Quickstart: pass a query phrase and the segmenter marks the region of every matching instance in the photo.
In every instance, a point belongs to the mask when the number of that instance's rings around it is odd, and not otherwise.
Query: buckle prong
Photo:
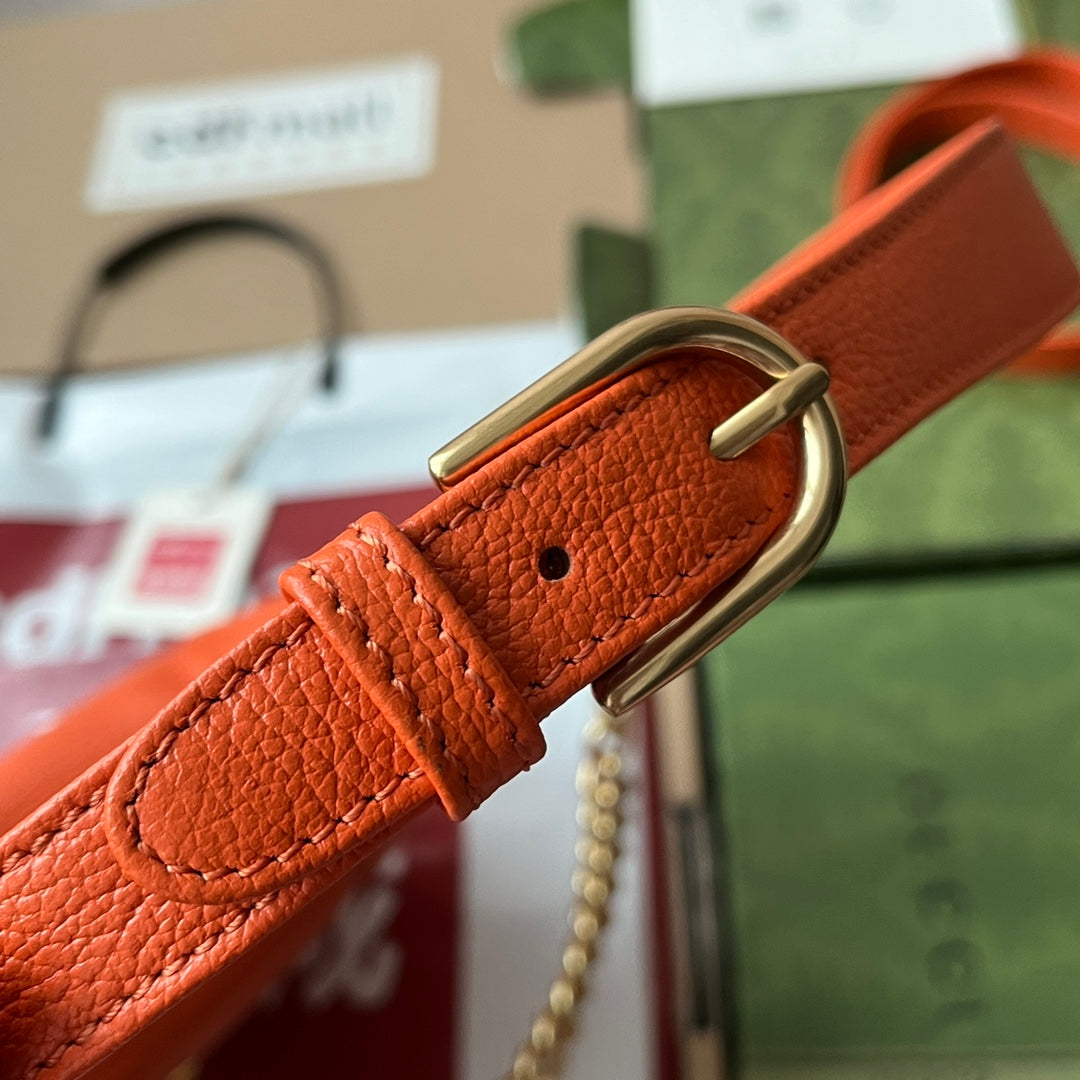
[[[809,570],[833,531],[843,500],[847,475],[846,444],[828,393],[828,373],[822,366],[806,361],[794,346],[764,324],[743,314],[704,307],[685,307],[646,312],[616,326],[442,448],[428,462],[435,480],[444,490],[571,407],[596,388],[676,347],[702,345],[747,361],[774,381],[759,397],[714,429],[709,449],[725,461],[736,457],[774,428],[798,416],[803,473],[791,516],[740,574],[714,591],[608,670],[593,685],[595,697],[613,714],[624,712],[696,662]]]
[[[771,431],[794,418],[829,389],[829,372],[819,364],[806,362],[780,378],[764,392],[713,430],[709,446],[711,454],[721,460],[734,460]]]

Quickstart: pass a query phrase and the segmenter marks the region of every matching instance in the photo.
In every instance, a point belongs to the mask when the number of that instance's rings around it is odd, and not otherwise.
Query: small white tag
[[[272,503],[264,493],[244,488],[232,487],[218,490],[175,490],[154,492],[136,504],[118,540],[103,577],[96,616],[99,629],[106,635],[164,638],[187,637],[223,621],[236,611],[243,597],[254,558],[268,521]]]
[[[1023,47],[1021,35],[1012,0],[817,0],[632,0],[634,96],[644,104],[657,106],[716,99],[750,97],[919,80],[938,76],[972,65],[1013,56]]]
[[[422,54],[348,67],[126,92],[115,95],[106,102],[84,196],[89,210],[100,213],[420,177],[434,166],[439,68],[434,60]]]

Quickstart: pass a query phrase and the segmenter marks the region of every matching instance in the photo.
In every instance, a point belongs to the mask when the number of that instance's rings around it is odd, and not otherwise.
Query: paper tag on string
[[[122,531],[103,576],[96,615],[99,630],[109,636],[185,638],[228,619],[240,607],[250,576],[251,568],[270,516],[271,502],[266,494],[243,486],[196,490],[160,490],[137,502]]]

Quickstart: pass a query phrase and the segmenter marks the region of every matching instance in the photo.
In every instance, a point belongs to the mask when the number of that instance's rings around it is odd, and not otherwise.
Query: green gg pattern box
[[[706,660],[703,670],[717,832],[718,883],[732,960],[724,978],[731,1008],[729,1034],[741,1075],[758,1080],[819,1078],[1054,1078],[1080,1076],[1080,555],[1080,382],[1021,384],[1001,380],[973,391],[871,466],[873,484],[854,479],[842,524],[817,576],[785,596]]]

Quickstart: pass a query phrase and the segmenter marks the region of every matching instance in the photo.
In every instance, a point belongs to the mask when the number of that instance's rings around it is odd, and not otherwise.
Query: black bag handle
[[[231,233],[245,233],[271,239],[287,246],[306,261],[314,274],[321,310],[321,336],[324,358],[319,384],[327,392],[337,385],[340,343],[343,333],[343,307],[340,287],[331,261],[320,245],[299,228],[270,217],[244,212],[221,212],[182,218],[139,235],[106,258],[94,272],[69,321],[55,369],[46,380],[44,400],[38,417],[37,432],[40,441],[50,440],[56,432],[61,398],[65,384],[77,370],[90,311],[110,289],[129,279],[163,254],[208,237]]]

